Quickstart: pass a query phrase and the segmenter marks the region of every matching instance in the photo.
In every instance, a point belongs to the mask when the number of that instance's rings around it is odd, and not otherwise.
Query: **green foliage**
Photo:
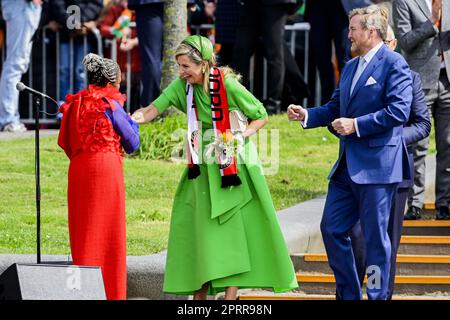
[[[160,117],[149,124],[140,127],[141,146],[136,154],[139,158],[148,160],[151,159],[170,159],[173,148],[181,147],[182,139],[184,136],[186,128],[186,121],[184,116],[177,114],[172,114],[164,118]]]
[[[145,255],[158,252],[166,248],[172,199],[184,165],[175,164],[165,161],[145,160],[134,157],[125,157],[124,169],[126,193],[127,235],[127,254],[132,255]],[[0,141],[0,191],[2,195],[0,199],[0,253],[36,253],[36,217],[34,163],[34,139],[20,139],[16,140]],[[57,137],[41,138],[41,237],[43,254],[70,254],[67,219],[67,173],[69,161],[64,153],[57,145]]]
[[[434,121],[432,118],[431,129],[431,130],[429,138],[429,144],[428,153],[429,155],[434,154],[436,153],[436,149],[435,134],[434,125]]]

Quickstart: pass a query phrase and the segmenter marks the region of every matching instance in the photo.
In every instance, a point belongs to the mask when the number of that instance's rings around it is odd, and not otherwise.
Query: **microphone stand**
[[[35,170],[36,192],[36,209],[37,217],[36,215],[37,223],[36,222],[37,230],[37,264],[41,264],[41,244],[40,223],[41,218],[40,211],[40,203],[41,199],[40,182],[40,164],[39,141],[39,116],[41,101],[41,97],[32,96],[35,102]]]
[[[36,222],[37,233],[36,237],[37,253],[37,264],[41,264],[41,231],[40,233],[41,217],[40,205],[41,199],[40,176],[40,140],[39,142],[40,137],[39,133],[40,125],[39,121],[41,101],[43,100],[44,96],[39,96],[33,95],[33,99],[35,103],[34,113],[35,119],[35,170],[36,192]],[[44,97],[52,101],[58,106],[57,102],[53,98],[49,97]]]

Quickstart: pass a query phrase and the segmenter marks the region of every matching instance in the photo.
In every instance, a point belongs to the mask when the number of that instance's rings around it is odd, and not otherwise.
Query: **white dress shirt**
[[[425,1],[430,13],[432,12],[432,1],[434,0],[425,0]]]

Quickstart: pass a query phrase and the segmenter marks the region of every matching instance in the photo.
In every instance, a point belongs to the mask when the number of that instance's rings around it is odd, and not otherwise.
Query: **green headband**
[[[212,44],[209,39],[199,35],[191,35],[186,38],[181,42],[188,45],[198,50],[203,60],[205,60],[209,61],[211,58],[213,54],[213,48]]]

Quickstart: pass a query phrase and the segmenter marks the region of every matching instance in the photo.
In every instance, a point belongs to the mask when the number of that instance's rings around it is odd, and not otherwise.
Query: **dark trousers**
[[[304,97],[310,98],[310,92],[303,75],[298,66],[286,43],[283,45],[284,49],[285,73],[284,91],[283,89],[282,109],[284,110],[291,104],[297,104],[302,103]]]
[[[330,100],[336,84],[334,71],[332,63],[332,45],[334,42],[339,70],[341,70],[346,62],[350,59],[350,42],[348,39],[348,17],[342,6],[340,1],[318,0],[311,0],[307,2],[307,7],[306,20],[311,24],[310,39],[310,44],[313,56],[316,62],[320,77],[321,89],[321,101],[324,103]]]
[[[264,45],[264,54],[267,60],[267,70],[268,74],[267,83],[267,92],[268,98],[279,101],[281,100],[285,74],[284,55],[284,50],[283,46],[284,40],[284,29],[287,17],[287,7],[284,5],[262,5],[255,3],[249,3],[245,2],[241,9],[240,20],[233,56],[233,68],[243,76],[243,83],[249,89],[249,75],[250,59],[256,49],[260,35],[262,36]]]
[[[397,187],[397,184],[357,184],[352,181],[348,173],[347,166],[341,164],[329,182],[328,192],[321,224],[321,230],[330,267],[333,271],[336,281],[336,298],[346,300],[358,300],[362,299],[361,283],[359,279],[350,238],[348,232],[357,222],[361,220],[361,228],[364,234],[363,241],[367,250],[366,258],[367,264],[372,269],[371,278],[375,280],[367,285],[367,292],[369,299],[386,300],[388,296],[388,287],[391,252],[391,246],[387,231],[390,212]]]
[[[399,188],[397,191],[395,200],[391,210],[388,226],[388,235],[391,242],[391,261],[389,278],[388,299],[390,300],[393,294],[396,270],[396,259],[401,238],[405,206],[408,195],[409,188]],[[361,284],[362,283],[366,272],[366,250],[364,236],[362,231],[360,221],[350,230],[349,235],[351,239],[352,245],[358,276]]]
[[[141,106],[147,106],[160,95],[160,91],[162,56],[163,22],[163,3],[153,3],[140,6],[136,9],[136,25],[138,37],[142,69],[141,73],[142,91],[140,102]]]

